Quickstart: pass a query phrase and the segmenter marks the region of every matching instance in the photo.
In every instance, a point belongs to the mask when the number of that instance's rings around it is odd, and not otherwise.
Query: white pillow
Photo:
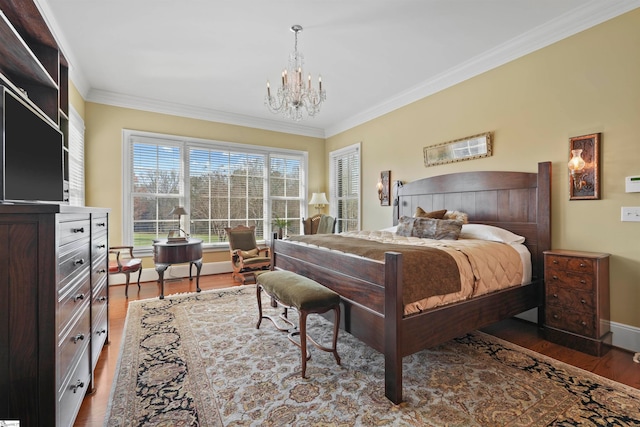
[[[394,233],[397,231],[398,225],[382,229],[379,231],[386,231]]]
[[[507,230],[497,227],[481,224],[463,224],[459,239],[477,239],[493,241],[507,243],[507,244],[524,243],[525,237],[517,235]]]

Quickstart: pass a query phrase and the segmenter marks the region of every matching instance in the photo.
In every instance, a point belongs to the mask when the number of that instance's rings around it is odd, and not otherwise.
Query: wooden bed
[[[550,248],[551,162],[538,163],[538,173],[506,172],[467,172],[431,177],[406,184],[398,189],[394,205],[394,225],[402,215],[413,216],[417,205],[426,210],[446,209],[467,212],[470,222],[498,226],[525,237],[525,244],[532,254],[532,283],[518,286],[408,316],[403,316],[402,289],[402,255],[387,251],[384,263],[335,251],[274,239],[272,243],[273,268],[293,271],[317,281],[340,294],[343,306],[341,327],[373,348],[383,353],[385,358],[385,396],[398,405],[402,400],[402,357],[406,356],[533,308],[539,308],[539,319],[543,319],[543,251]]]

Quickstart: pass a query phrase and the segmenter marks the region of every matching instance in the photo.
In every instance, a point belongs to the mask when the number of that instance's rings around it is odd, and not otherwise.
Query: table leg
[[[190,276],[190,280],[192,280],[192,275],[191,273],[193,264],[194,265],[196,265],[197,273],[196,278],[196,282],[197,292],[201,292],[201,289],[199,285],[199,281],[202,264],[202,259],[198,259],[200,260],[192,261],[191,260],[189,270]]]
[[[164,273],[167,268],[168,268],[170,264],[156,264],[156,270],[158,274],[161,288],[160,299],[164,299]]]

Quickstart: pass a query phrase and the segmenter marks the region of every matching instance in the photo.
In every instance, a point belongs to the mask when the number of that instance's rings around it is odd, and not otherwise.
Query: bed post
[[[540,162],[538,165],[537,183],[538,201],[536,217],[537,225],[537,250],[536,259],[537,271],[532,273],[544,284],[544,267],[543,252],[547,250],[551,249],[551,184],[552,162]],[[545,306],[543,303],[538,309],[538,326],[543,327],[545,316]]]
[[[400,343],[402,342],[402,319],[404,310],[403,306],[402,287],[402,257],[400,253],[394,252],[385,252],[385,301],[384,324],[384,346],[385,368],[385,396],[395,404],[400,404],[402,401],[402,355]]]

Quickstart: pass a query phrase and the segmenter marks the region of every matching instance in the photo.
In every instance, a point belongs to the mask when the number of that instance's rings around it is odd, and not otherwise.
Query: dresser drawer
[[[90,299],[91,293],[88,270],[86,269],[77,276],[75,281],[71,282],[71,286],[68,286],[58,292],[58,301],[57,322],[59,331],[66,329],[72,318],[76,317],[77,311],[82,309]]]
[[[106,233],[108,224],[107,219],[107,214],[102,215],[98,215],[94,214],[91,219],[91,230],[94,236],[95,235],[102,232]]]
[[[58,389],[57,426],[72,426],[74,422],[85,395],[89,386],[91,376],[89,368],[89,346],[86,344],[72,368],[71,373],[61,385]]]
[[[551,268],[545,272],[545,282],[548,284],[554,284],[558,286],[575,289],[580,289],[592,291],[594,288],[594,277],[592,274],[558,270]]]
[[[107,283],[107,275],[108,277],[107,271],[106,258],[102,259],[97,262],[93,263],[91,272],[91,276],[92,288],[94,290],[104,282]]]
[[[595,315],[581,312],[570,311],[566,307],[562,307],[549,305],[546,310],[546,324],[549,326],[561,329],[585,336],[596,338],[596,320]]]
[[[69,285],[70,282],[74,281],[74,276],[78,274],[81,271],[89,269],[90,257],[89,240],[87,238],[64,245],[59,248],[58,261],[58,273],[57,275],[58,289],[61,289]]]
[[[90,224],[89,215],[59,215],[60,219],[58,225],[58,247],[83,238],[89,238],[90,234]]]
[[[580,290],[558,286],[554,284],[547,284],[547,303],[554,306],[566,307],[568,309],[574,311],[578,311],[590,314],[595,314],[595,298],[593,292]]]
[[[106,340],[108,329],[108,324],[107,309],[105,304],[100,311],[96,311],[95,316],[92,320],[91,352],[91,357],[92,369],[95,369],[96,364],[103,347]]]
[[[98,312],[108,305],[108,291],[106,277],[101,282],[94,285],[92,296],[92,312]]]
[[[89,345],[91,331],[90,320],[89,302],[85,301],[83,305],[72,319],[69,327],[60,331],[58,337],[57,362],[58,366],[57,373],[57,384],[61,384],[65,382],[72,368],[85,347]],[[85,369],[89,370],[89,364],[87,364]]]
[[[551,255],[546,255],[545,259],[546,267],[560,270],[565,270],[593,274],[595,262],[593,259],[582,257],[575,257]]]
[[[91,254],[94,264],[100,262],[105,263],[108,252],[107,243],[107,233],[103,232],[96,236],[92,236],[91,245]]]

